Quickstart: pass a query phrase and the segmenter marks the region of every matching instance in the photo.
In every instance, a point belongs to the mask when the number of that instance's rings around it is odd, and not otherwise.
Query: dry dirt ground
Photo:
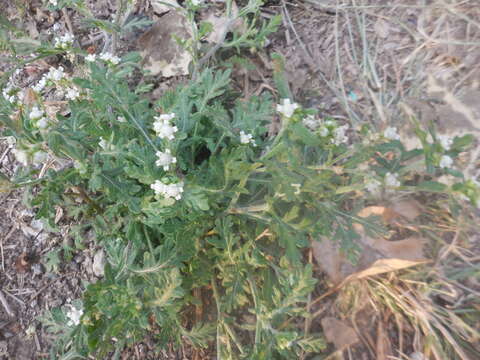
[[[435,122],[441,132],[452,136],[467,132],[480,135],[480,7],[477,0],[468,1],[400,0],[383,1],[351,0],[305,0],[301,1],[267,1],[261,13],[265,18],[280,14],[283,20],[278,32],[271,36],[269,45],[255,54],[249,54],[254,69],[237,68],[235,74],[237,87],[246,94],[257,93],[273,87],[270,55],[275,52],[285,56],[286,73],[295,100],[306,106],[318,108],[320,115],[347,120],[354,126],[367,123],[380,130],[390,124],[399,127],[405,138],[411,138],[408,116],[414,114],[424,123]],[[50,341],[43,330],[39,318],[46,310],[67,304],[80,296],[85,283],[97,280],[94,258],[99,251],[88,231],[82,241],[83,250],[76,248],[69,232],[74,223],[64,218],[58,208],[61,233],[51,233],[34,219],[34,211],[25,206],[29,199],[20,191],[0,193],[0,359],[39,359],[47,357]],[[338,299],[327,298],[310,308],[317,313],[311,325],[312,331],[328,327],[350,335],[352,328],[364,330],[360,341],[334,355],[347,359],[399,359],[428,359],[417,352],[413,329],[406,329],[404,338],[399,340],[398,328],[392,325],[388,315],[383,322],[372,322],[376,312],[360,312],[355,321],[334,319],[341,311]],[[55,22],[78,33],[81,26],[79,17],[70,10],[51,13],[43,9],[39,0],[10,2],[1,0],[1,13],[26,27],[33,38],[52,29]],[[148,340],[124,351],[122,359],[214,359],[209,353],[192,353],[189,349],[165,350],[162,355],[152,355],[152,341]],[[0,171],[7,176],[12,176],[18,167],[7,143],[3,142],[0,148]],[[115,0],[92,1],[86,3],[99,18],[110,19],[115,10]],[[464,171],[474,178],[479,175],[479,147],[464,159]],[[158,78],[151,96],[156,98],[167,88],[185,78]],[[472,266],[479,267],[478,236],[471,232]],[[139,30],[120,44],[119,51],[135,49],[137,38],[143,33]],[[83,43],[101,48],[103,39],[91,33],[84,33]],[[147,0],[138,1],[138,16],[151,16],[151,9]],[[480,289],[478,279],[469,279],[468,288]],[[321,296],[327,287],[325,280],[314,295]],[[332,344],[329,349],[332,354],[336,349]],[[0,64],[5,71],[7,64]],[[444,241],[452,241],[452,235]],[[378,337],[388,340],[379,342]]]

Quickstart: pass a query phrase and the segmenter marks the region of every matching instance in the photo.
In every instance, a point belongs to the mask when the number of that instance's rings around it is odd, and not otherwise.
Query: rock
[[[99,250],[94,256],[93,260],[92,269],[94,275],[98,277],[103,277],[104,275],[105,256],[103,250]]]
[[[152,27],[139,38],[138,45],[144,60],[144,68],[150,71],[152,75],[161,75],[165,77],[171,77],[177,75],[188,75],[188,66],[192,59],[191,54],[183,47],[178,42],[179,39],[188,40],[192,38],[192,31],[187,19],[183,14],[178,11],[169,11],[166,15],[162,16]]]

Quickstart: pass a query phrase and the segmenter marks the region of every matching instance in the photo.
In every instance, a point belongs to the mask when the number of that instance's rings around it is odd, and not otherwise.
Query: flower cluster
[[[153,128],[159,138],[169,141],[174,140],[175,134],[179,129],[175,126],[170,123],[176,116],[174,112],[169,114],[163,114],[156,116],[153,124]],[[150,185],[157,195],[160,195],[166,198],[172,198],[176,200],[180,200],[183,192],[183,182],[166,184],[159,180],[156,180],[154,184]],[[173,156],[171,150],[167,148],[165,151],[157,151],[156,153],[157,159],[155,163],[157,166],[162,167],[164,171],[169,171],[171,165],[177,163],[177,158]]]
[[[85,57],[85,61],[90,62],[95,62],[96,60],[96,55],[94,54],[89,54]]]
[[[18,68],[10,77],[5,87],[3,88],[2,93],[3,97],[9,102],[13,104],[14,103],[18,100],[22,100],[24,93],[19,91],[19,90],[14,84],[14,76],[19,74],[22,71]]]
[[[439,165],[442,168],[450,168],[453,164],[453,159],[449,156],[447,155],[443,155],[440,160]]]
[[[401,183],[398,179],[398,175],[397,174],[393,174],[389,172],[387,172],[385,176],[385,185],[388,187],[398,187],[402,184]]]
[[[168,184],[166,184],[159,180],[157,180],[152,184],[150,185],[151,189],[153,189],[157,195],[161,195],[166,198],[172,198],[176,200],[180,200],[182,196],[183,191],[183,182]]]
[[[385,138],[392,140],[400,140],[400,136],[397,131],[397,128],[395,127],[387,127],[384,132],[383,134]]]
[[[33,163],[33,165],[39,165],[43,163],[47,160],[48,154],[45,152],[31,145],[23,145],[22,147],[18,146],[12,150],[12,154],[13,153],[17,161],[21,163],[23,166],[27,166],[29,163]]]
[[[338,127],[333,130],[333,138],[331,139],[332,143],[338,146],[339,145],[348,141],[348,138],[345,133],[349,128],[349,124],[344,124],[346,125],[340,126]]]
[[[66,315],[69,319],[67,323],[68,326],[76,326],[80,324],[80,319],[83,314],[83,309],[78,309],[75,307],[71,305],[70,304],[70,309],[71,310],[67,311]]]
[[[99,58],[104,61],[111,64],[116,65],[120,62],[120,58],[110,53],[103,53],[101,54],[100,54]]]
[[[243,144],[251,144],[254,146],[256,146],[255,139],[254,141],[253,136],[252,134],[248,134],[246,133],[242,130],[241,132],[240,130],[240,142]]]
[[[55,48],[61,49],[65,49],[64,50],[68,48],[73,44],[74,40],[74,35],[70,33],[67,33],[63,35],[55,38],[55,45],[54,43]]]
[[[307,115],[302,121],[303,125],[309,129],[313,131],[315,131],[320,127],[321,123],[321,122],[312,115]]]
[[[44,74],[37,84],[32,87],[32,89],[38,93],[40,93],[45,87],[48,83],[49,81],[53,81],[56,82],[62,80],[65,76],[64,69],[61,65],[57,68],[51,67],[49,70],[49,72]]]
[[[48,121],[47,117],[44,116],[45,114],[43,110],[38,108],[37,106],[34,106],[31,111],[29,115],[30,120],[32,120],[39,129],[44,129],[48,127]]]
[[[453,139],[447,135],[439,135],[438,134],[437,139],[442,147],[445,151],[449,151],[453,143]]]
[[[155,117],[155,121],[153,125],[154,130],[161,139],[165,139],[172,140],[174,139],[174,135],[179,129],[175,126],[171,126],[170,121],[175,117],[175,113],[170,114],[163,114],[159,116]]]
[[[176,157],[173,156],[170,149],[166,149],[165,152],[159,151],[156,152],[157,159],[156,164],[157,166],[162,167],[166,171],[168,171],[171,164],[175,164],[177,161]]]
[[[365,185],[366,190],[374,195],[376,195],[380,192],[381,184],[382,186],[381,182],[374,178],[372,178],[368,180]]]
[[[277,104],[277,108],[276,106],[277,111],[287,118],[291,118],[295,111],[295,110],[299,108],[299,105],[296,103],[292,103],[290,99],[283,99],[282,104]]]

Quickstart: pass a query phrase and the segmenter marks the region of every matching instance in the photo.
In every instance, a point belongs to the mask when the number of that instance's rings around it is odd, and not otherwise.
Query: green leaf
[[[416,185],[417,189],[422,191],[437,192],[444,192],[449,188],[445,185],[441,183],[434,181],[425,181]]]

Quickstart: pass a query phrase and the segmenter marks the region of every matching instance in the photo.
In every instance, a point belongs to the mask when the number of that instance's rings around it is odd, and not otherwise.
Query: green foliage
[[[63,78],[47,86],[78,89],[80,95],[68,102],[68,111],[49,118],[47,129],[40,126],[32,108],[16,100],[0,102],[0,121],[8,128],[4,134],[16,138],[16,156],[28,165],[16,174],[12,183],[36,189],[31,203],[37,210],[37,215],[55,229],[55,208],[60,205],[78,224],[73,234],[80,249],[82,234],[92,228],[107,254],[104,279],[88,286],[83,299],[83,313],[78,324],[68,325],[73,310],[54,310],[45,322],[58,339],[51,358],[101,358],[149,335],[155,338],[159,346],[187,341],[196,346],[207,346],[216,338],[216,352],[226,359],[293,359],[305,352],[319,352],[325,346],[320,334],[305,334],[297,324],[309,316],[305,304],[316,283],[310,266],[303,263],[302,250],[321,235],[339,241],[345,253],[353,260],[357,257],[355,223],[361,223],[369,231],[381,231],[374,222],[356,217],[360,195],[372,198],[403,188],[434,192],[460,192],[474,200],[477,195],[473,182],[467,180],[451,188],[436,181],[436,176],[452,171],[439,166],[443,155],[456,156],[469,145],[469,138],[457,138],[449,149],[428,141],[427,132],[418,127],[417,134],[423,143],[423,148],[407,151],[401,142],[366,130],[361,135],[332,120],[315,120],[313,109],[291,108],[283,99],[275,112],[276,101],[266,95],[244,98],[232,89],[230,69],[205,67],[190,82],[168,92],[152,105],[142,94],[149,89],[143,85],[132,89],[128,83],[139,54],[129,54],[119,63],[95,61],[76,65],[82,68],[77,78]],[[239,14],[249,19],[246,34],[234,36],[227,46],[235,47],[259,45],[278,24],[277,18],[258,29],[255,15],[261,2],[250,0]],[[198,291],[211,298],[216,307],[215,321],[191,322],[192,309],[203,304]],[[283,60],[277,54],[274,58],[274,80],[283,98],[292,98],[283,73]],[[40,175],[37,159],[47,153],[58,165]],[[89,19],[88,24],[113,32],[119,31],[114,24]],[[276,136],[269,136],[267,128],[279,115],[281,128]],[[425,171],[421,182],[409,181],[418,173],[411,161],[420,162]],[[358,136],[375,138],[371,141],[349,143]],[[58,264],[53,252],[47,256],[52,268]],[[43,109],[45,105],[39,90],[36,106]],[[163,164],[159,154],[168,152],[169,162]],[[45,46],[43,54],[54,50]]]

